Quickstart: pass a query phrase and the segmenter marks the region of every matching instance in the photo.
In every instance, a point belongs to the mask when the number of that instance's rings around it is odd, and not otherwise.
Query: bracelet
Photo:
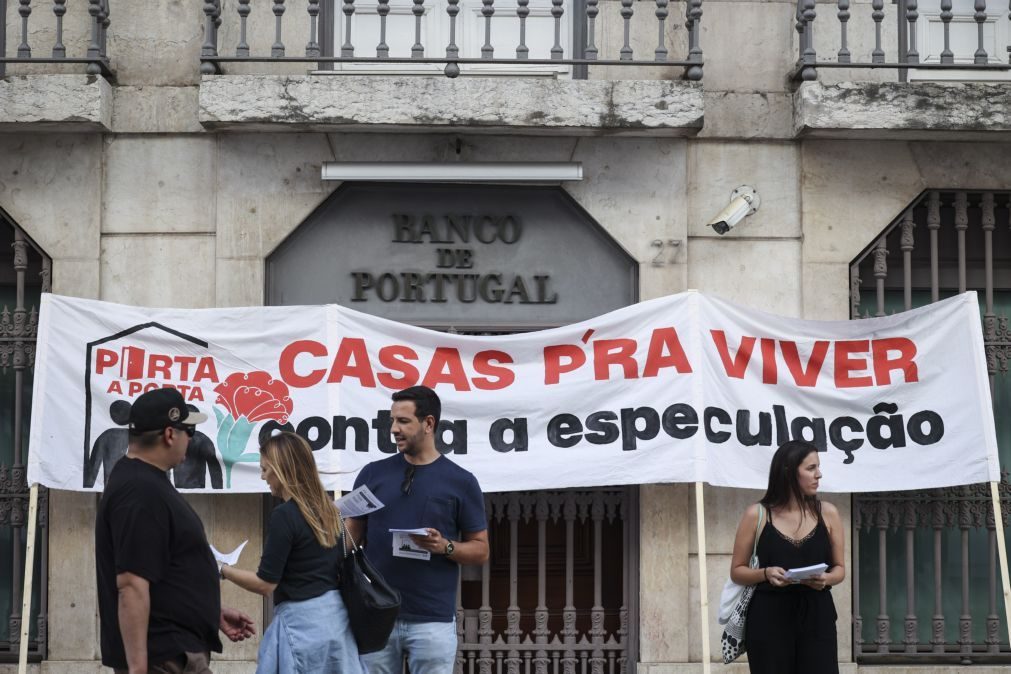
[[[765,579],[766,582],[769,582],[767,571],[767,567],[763,567],[763,572]]]

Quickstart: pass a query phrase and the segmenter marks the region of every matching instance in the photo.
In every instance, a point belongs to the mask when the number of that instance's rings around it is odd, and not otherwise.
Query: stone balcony
[[[681,136],[697,134],[703,124],[703,95],[700,83],[665,80],[560,80],[545,78],[377,76],[365,75],[209,75],[202,78],[199,96],[199,121],[206,129],[223,130],[279,129],[321,131],[386,130],[465,130],[476,132],[570,135],[607,134]]]
[[[949,82],[843,82],[827,86],[818,82],[807,82],[802,84],[794,95],[794,130],[799,137],[834,138],[951,140],[977,140],[1011,137],[1011,83]]]
[[[110,23],[110,0],[94,0],[78,3],[20,0],[16,3],[0,0],[0,132],[37,131],[107,131],[111,128],[112,106],[112,72],[107,50],[107,36]]]
[[[112,105],[112,87],[104,77],[92,75],[56,74],[40,75],[19,75],[0,78],[0,132],[32,130],[79,131],[106,131],[111,129]]]

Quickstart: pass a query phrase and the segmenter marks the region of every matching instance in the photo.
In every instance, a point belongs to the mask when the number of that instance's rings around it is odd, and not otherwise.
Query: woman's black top
[[[800,540],[795,540],[779,531],[768,516],[767,510],[766,523],[758,539],[757,552],[761,567],[780,567],[784,569],[799,568],[825,563],[831,568],[832,564],[831,542],[828,530],[823,520],[819,517],[817,524],[807,536]],[[793,592],[819,592],[803,584],[792,584],[780,589],[764,581],[757,586],[756,591]],[[827,586],[824,591],[829,591]]]
[[[333,548],[325,548],[320,545],[297,505],[292,499],[278,506],[272,511],[268,525],[266,539],[257,575],[264,581],[277,584],[273,597],[275,605],[291,600],[299,601],[313,598],[339,588],[339,569],[343,554],[343,544],[339,541]]]

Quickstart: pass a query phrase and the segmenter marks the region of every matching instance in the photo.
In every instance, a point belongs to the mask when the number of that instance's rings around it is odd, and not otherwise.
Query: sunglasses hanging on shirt
[[[416,470],[416,466],[410,463],[405,471],[405,478],[401,485],[401,490],[404,495],[410,495],[412,485]]]

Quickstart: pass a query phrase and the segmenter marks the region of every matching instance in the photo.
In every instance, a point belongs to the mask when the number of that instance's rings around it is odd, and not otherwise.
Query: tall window
[[[15,661],[18,656],[21,627],[22,593],[25,565],[25,544],[27,532],[28,490],[26,471],[30,410],[40,295],[50,290],[51,260],[0,210],[0,614],[8,625],[6,629],[0,628],[0,661]],[[48,551],[47,520],[48,495],[44,487],[40,492],[37,540],[30,631],[30,654],[35,661],[44,657],[47,638],[46,620]]]
[[[267,258],[267,303],[276,305],[350,301],[353,308],[404,322],[477,335],[498,335],[550,325],[562,315],[588,317],[636,301],[638,264],[566,193],[558,187],[487,185],[412,185],[394,183],[344,184]],[[482,566],[462,566],[457,608],[457,674],[626,674],[637,660],[638,594],[638,488],[634,486],[496,493],[484,495],[489,526],[490,560]],[[400,303],[395,299],[359,303],[349,291],[352,274],[381,273],[383,269],[436,270],[436,250],[419,243],[405,247],[399,235],[403,214],[438,223],[446,212],[470,220],[470,214],[506,214],[523,224],[524,238],[515,240],[507,251],[472,242],[475,261],[467,273],[495,273],[504,266],[518,272],[528,268],[549,274],[563,300],[543,313],[510,313],[499,303],[467,302],[463,309],[448,302]],[[592,259],[592,290],[581,278]],[[542,256],[542,252],[564,248],[569,256]]]
[[[858,495],[854,499],[854,647],[859,661],[917,660],[954,663],[1011,661],[996,556],[996,535],[988,487],[984,484],[935,490]],[[958,190],[929,190],[919,197],[851,264],[851,311],[854,319],[906,310],[969,290],[978,291],[993,398],[1002,472],[1011,464],[1011,378],[1008,374],[1011,340],[1008,321],[1011,314],[1011,193]],[[1008,523],[1011,489],[1005,471],[1001,486],[1004,523]]]

